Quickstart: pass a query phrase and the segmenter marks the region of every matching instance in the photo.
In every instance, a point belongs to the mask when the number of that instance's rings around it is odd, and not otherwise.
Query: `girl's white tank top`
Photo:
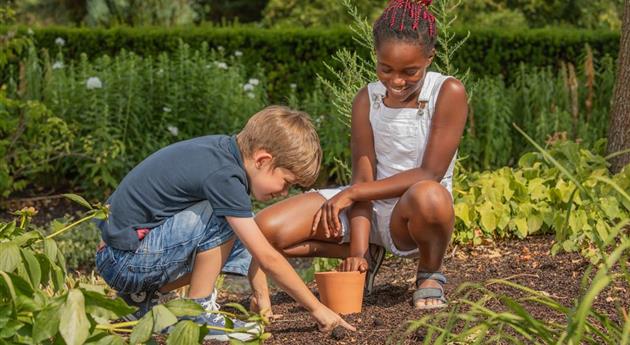
[[[401,172],[415,168],[421,165],[425,149],[427,145],[432,121],[439,93],[443,82],[450,77],[434,72],[427,72],[418,99],[420,106],[416,108],[389,108],[383,102],[386,92],[385,86],[379,81],[368,84],[368,90],[370,102],[370,109],[369,118],[373,132],[376,161],[376,179],[383,179]],[[377,216],[379,229],[388,229],[391,211],[399,198],[392,199],[378,200],[373,203]],[[452,177],[457,154],[455,154],[441,182],[443,186],[452,193]]]

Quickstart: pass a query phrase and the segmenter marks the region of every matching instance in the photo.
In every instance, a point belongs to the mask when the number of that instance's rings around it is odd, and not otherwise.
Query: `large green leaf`
[[[112,299],[103,294],[92,291],[82,290],[85,298],[86,310],[88,313],[109,318],[124,316],[134,311],[135,308],[128,306],[121,298]]]
[[[36,315],[33,325],[33,339],[37,344],[55,335],[58,331],[60,320],[60,314],[61,304],[56,303],[52,304],[49,304]]]
[[[52,263],[56,263],[58,249],[55,241],[51,239],[45,239],[44,242],[44,254],[48,257],[50,262]]]
[[[0,330],[0,338],[6,338],[13,337],[19,329],[23,327],[24,325],[25,324],[17,320],[9,320]]]
[[[121,336],[115,335],[109,335],[102,338],[97,342],[96,341],[95,345],[125,345],[125,343]]]
[[[200,331],[200,326],[191,321],[185,320],[187,321],[182,321],[177,324],[169,336],[166,343],[168,345],[193,345],[199,343]]]
[[[67,345],[78,345],[83,344],[88,337],[90,325],[85,313],[85,308],[84,297],[80,290],[76,289],[73,289],[69,291],[67,299],[61,309],[61,316],[59,324],[59,330]]]
[[[174,299],[164,304],[174,315],[179,317],[182,316],[196,316],[202,313],[205,310],[199,304],[189,299]]]
[[[158,305],[152,308],[154,322],[153,325],[153,332],[158,333],[177,322],[177,317],[167,308],[163,305]]]
[[[35,231],[29,231],[15,238],[13,241],[15,244],[21,247],[25,247],[29,245],[42,238],[42,236],[39,232]]]
[[[20,254],[19,247],[15,243],[11,242],[0,243],[0,271],[9,272],[13,272],[17,267],[20,260]]]
[[[129,340],[130,344],[134,344],[143,343],[147,342],[151,336],[153,328],[153,312],[149,312],[144,315],[134,327]]]
[[[32,286],[37,289],[41,281],[41,268],[39,263],[36,257],[30,249],[26,249],[22,248],[21,251],[22,257],[26,265],[26,269]]]

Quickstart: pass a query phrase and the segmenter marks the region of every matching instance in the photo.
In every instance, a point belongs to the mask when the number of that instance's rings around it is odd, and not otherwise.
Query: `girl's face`
[[[404,42],[392,40],[382,42],[376,50],[377,62],[376,71],[378,78],[384,85],[387,91],[387,100],[390,101],[392,106],[404,107],[417,100],[427,68],[431,64],[434,54],[433,50],[429,56],[424,52],[424,48],[420,45]]]

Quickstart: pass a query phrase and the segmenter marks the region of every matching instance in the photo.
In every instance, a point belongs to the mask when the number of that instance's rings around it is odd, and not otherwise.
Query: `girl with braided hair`
[[[373,31],[377,61],[376,70],[378,81],[369,84],[358,92],[353,102],[351,122],[352,184],[346,187],[320,190],[291,198],[265,209],[256,216],[256,221],[271,243],[288,256],[342,257],[341,271],[367,271],[366,291],[371,293],[375,275],[383,259],[385,250],[402,257],[416,257],[418,261],[413,304],[417,309],[430,309],[446,306],[443,286],[447,280],[441,272],[442,262],[454,227],[454,212],[451,192],[453,171],[456,155],[467,117],[467,96],[463,84],[455,78],[428,71],[434,57],[437,32],[434,18],[429,9],[431,0],[392,0],[373,26]],[[253,307],[270,307],[268,296],[254,290]]]

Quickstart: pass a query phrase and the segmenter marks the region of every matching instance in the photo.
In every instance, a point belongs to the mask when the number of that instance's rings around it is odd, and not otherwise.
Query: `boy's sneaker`
[[[257,323],[253,322],[247,323],[237,319],[230,319],[236,332],[230,332],[209,328],[208,333],[204,338],[206,340],[228,341],[234,339],[244,342],[250,341],[257,338],[262,333],[262,329]],[[203,299],[193,299],[198,303],[207,311],[193,318],[192,321],[199,324],[213,327],[226,328],[226,322],[227,316],[216,312],[221,308],[216,301],[217,297],[217,292],[215,289],[210,297]]]
[[[367,251],[366,255],[366,259],[368,263],[368,270],[366,276],[366,282],[365,291],[368,296],[372,293],[373,289],[374,280],[379,269],[384,259],[386,251],[384,247],[374,244],[370,244]]]
[[[140,319],[156,305],[169,301],[176,298],[178,295],[174,292],[162,293],[157,290],[153,291],[143,291],[136,293],[122,293],[118,292],[117,295],[121,298],[130,306],[139,308],[137,310],[120,318],[125,321],[135,321]]]

